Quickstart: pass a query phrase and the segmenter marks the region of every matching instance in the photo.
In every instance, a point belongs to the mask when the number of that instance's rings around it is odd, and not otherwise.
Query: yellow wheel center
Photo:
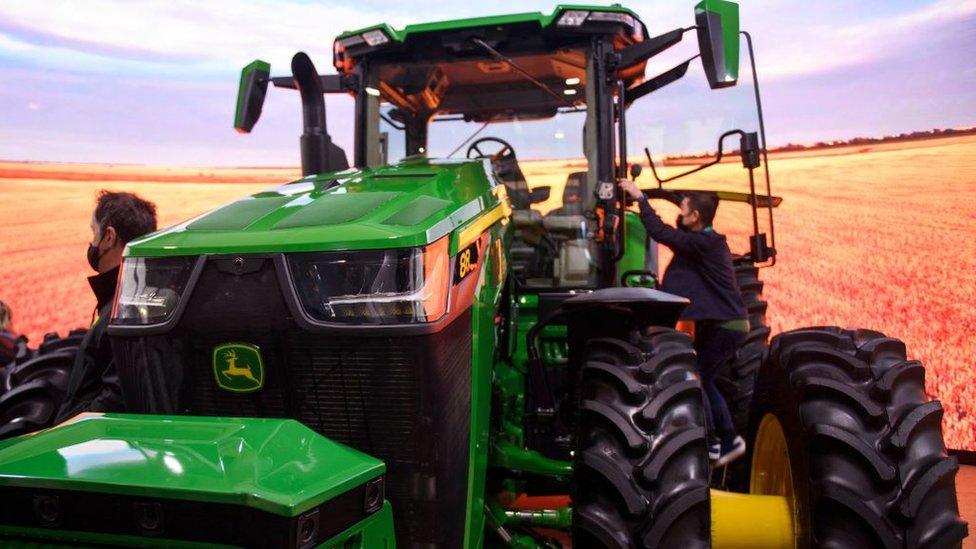
[[[799,505],[796,495],[793,478],[788,445],[783,428],[777,417],[772,414],[766,414],[761,421],[754,443],[752,466],[750,478],[750,493],[760,495],[772,495],[784,497],[789,505],[795,539],[799,539]]]
[[[711,490],[712,549],[743,548],[795,548],[798,542],[798,514],[788,448],[784,432],[778,419],[770,414],[763,418],[754,443],[750,494],[739,494],[715,490]]]

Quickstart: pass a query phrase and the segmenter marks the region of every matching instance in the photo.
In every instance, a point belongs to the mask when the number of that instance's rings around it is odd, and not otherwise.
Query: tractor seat
[[[543,217],[538,211],[530,209],[517,209],[513,208],[511,220],[515,229],[515,238],[532,245],[537,245],[545,231],[544,221]]]
[[[582,201],[582,192],[587,174],[586,172],[575,172],[568,175],[563,193],[562,206],[554,210],[547,215],[551,216],[580,216],[583,214]]]
[[[567,239],[585,239],[587,231],[587,219],[581,215],[550,215],[542,219],[542,225],[549,234]]]
[[[513,210],[529,210],[531,206],[531,195],[523,173],[514,154],[507,156],[493,162],[493,166],[497,177],[504,183]]]

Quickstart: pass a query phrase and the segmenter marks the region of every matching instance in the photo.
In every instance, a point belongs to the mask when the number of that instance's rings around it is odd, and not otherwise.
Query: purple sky
[[[398,27],[415,22],[534,10],[551,11],[555,2],[498,2],[446,6],[419,0],[402,0],[392,8],[377,0],[343,2],[211,0],[205,3],[167,0],[89,0],[85,2],[10,0],[0,3],[0,59],[5,83],[0,88],[0,159],[214,165],[297,165],[300,105],[294,92],[272,90],[260,122],[251,136],[238,136],[231,128],[239,68],[256,57],[270,61],[275,75],[287,72],[292,52],[307,50],[322,72],[331,70],[331,39],[340,31],[384,21]],[[976,0],[911,1],[907,0],[742,0],[742,24],[754,34],[771,145],[976,124]],[[631,142],[673,152],[713,148],[712,137],[731,124],[748,127],[750,91],[745,85],[719,95],[707,93],[700,72],[693,71],[684,80],[634,106],[630,114]],[[626,3],[641,15],[653,34],[693,23],[693,0]],[[526,125],[530,145],[519,152],[523,158],[566,156],[566,148],[553,141],[553,127]],[[329,97],[329,128],[340,145],[351,143],[351,101]],[[652,63],[647,75],[670,66],[695,50],[692,39]]]

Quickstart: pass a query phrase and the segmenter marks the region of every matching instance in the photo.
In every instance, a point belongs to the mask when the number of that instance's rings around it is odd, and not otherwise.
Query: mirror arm
[[[618,93],[618,101],[616,107],[617,118],[619,163],[617,177],[618,181],[626,178],[627,172],[626,112],[626,85],[621,78],[617,81]],[[618,183],[614,186],[617,194],[619,226],[617,230],[617,249],[613,259],[614,263],[618,262],[625,254],[626,240],[626,225],[625,221],[626,195]]]
[[[380,112],[379,117],[392,127],[397,130],[402,131],[406,129],[406,125],[401,123],[397,123],[386,115]]]
[[[646,60],[671,47],[681,41],[684,33],[697,27],[679,28],[643,41],[625,48],[619,52],[618,62],[616,68],[618,70],[624,69]]]
[[[767,199],[771,205],[773,199],[771,192],[767,147],[764,119],[759,86],[752,38],[749,32],[745,31],[739,33],[745,37],[749,54],[759,126],[759,133],[761,141],[760,148],[765,179]],[[770,247],[773,251],[771,262],[769,266],[774,266],[776,263],[775,229],[774,228],[772,207],[768,213],[768,219],[770,230]]]
[[[323,93],[339,93],[354,92],[358,91],[359,87],[355,77],[335,74],[328,75],[319,75],[320,83]],[[299,89],[294,77],[272,77],[270,80],[275,87],[295,90]]]
[[[648,147],[644,149],[650,165],[653,176],[658,183],[660,188],[663,184],[692,174],[705,169],[716,164],[720,163],[723,157],[723,143],[725,138],[734,135],[738,135],[744,137],[744,131],[736,129],[728,131],[722,134],[718,140],[718,151],[714,160],[700,165],[686,171],[667,178],[660,178],[657,173],[655,165]]]
[[[700,54],[694,56],[670,69],[636,86],[627,90],[625,106],[629,107],[636,100],[642,97],[660,89],[678,80],[684,76],[691,62],[700,56]]]

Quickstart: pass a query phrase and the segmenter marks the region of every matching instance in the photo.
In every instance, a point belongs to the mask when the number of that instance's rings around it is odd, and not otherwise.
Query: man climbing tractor
[[[667,226],[651,206],[646,195],[632,181],[622,180],[619,186],[639,204],[641,219],[651,239],[670,248],[675,254],[663,278],[661,290],[690,299],[690,303],[681,316],[681,320],[692,321],[695,345],[703,389],[709,438],[709,457],[715,466],[721,467],[742,456],[746,450],[745,441],[737,434],[724,397],[716,386],[716,377],[720,368],[731,359],[749,332],[748,314],[736,283],[731,253],[725,236],[714,231],[713,222],[720,201],[716,192],[694,192],[686,194],[682,199],[676,228]]]

